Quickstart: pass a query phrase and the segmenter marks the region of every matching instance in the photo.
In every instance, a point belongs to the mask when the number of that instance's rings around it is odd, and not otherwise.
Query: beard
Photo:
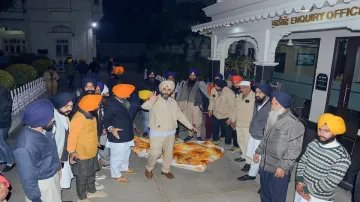
[[[188,82],[188,86],[190,87],[194,86],[195,82],[196,84],[196,79],[189,79]]]
[[[171,96],[169,94],[165,93],[161,93],[161,95],[163,99],[168,100],[168,98]]]
[[[284,109],[279,109],[281,110],[271,110],[269,113],[268,119],[267,121],[267,125],[271,127],[275,124],[279,116],[284,113]]]
[[[95,94],[95,91],[93,90],[87,90],[85,91],[84,92],[85,95]]]
[[[265,102],[266,98],[266,97],[261,98],[256,96],[255,98],[255,102],[259,105],[261,105]]]
[[[71,112],[72,111],[67,111],[63,112],[59,110],[58,111],[59,113],[64,116],[69,116]]]
[[[149,77],[149,81],[152,83],[154,83],[155,82],[155,78],[153,77]]]
[[[318,138],[319,142],[323,145],[325,145],[334,141],[335,141],[336,137],[335,139],[335,136],[334,136],[328,139],[322,140],[321,140],[319,136]]]

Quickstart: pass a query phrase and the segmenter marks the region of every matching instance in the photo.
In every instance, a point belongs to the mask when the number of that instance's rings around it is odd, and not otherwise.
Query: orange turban
[[[346,126],[344,120],[340,117],[329,113],[325,113],[319,118],[318,123],[318,128],[326,124],[330,131],[335,135],[341,135],[346,132]]]
[[[234,82],[239,82],[243,81],[243,78],[241,76],[237,75],[233,76],[232,75],[231,81]]]
[[[87,95],[82,98],[79,103],[79,108],[87,112],[89,112],[95,110],[99,107],[100,101],[102,100],[102,96],[93,94],[95,95],[90,94],[92,95]]]
[[[114,67],[113,73],[116,74],[121,73],[119,74],[124,74],[124,70],[125,71],[123,66],[118,66]]]
[[[128,84],[119,84],[115,86],[114,86],[112,90],[112,91],[115,95],[116,97],[121,98],[126,98],[130,97],[130,95],[134,92],[135,88],[135,86]]]

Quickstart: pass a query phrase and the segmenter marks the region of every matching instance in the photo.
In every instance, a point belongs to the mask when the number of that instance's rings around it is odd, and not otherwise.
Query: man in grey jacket
[[[293,115],[289,109],[291,105],[292,97],[283,92],[274,92],[272,95],[271,107],[264,132],[264,136],[260,144],[256,150],[253,159],[254,163],[258,163],[261,157],[260,168],[260,180],[261,190],[260,194],[262,202],[285,202],[287,193],[288,185],[292,168],[295,161],[301,153],[304,132],[305,130],[303,125],[294,114]]]
[[[246,156],[252,159],[255,153],[255,151],[259,145],[264,135],[264,131],[266,123],[271,107],[270,101],[270,97],[272,90],[270,85],[258,83],[253,86],[253,90],[255,91],[255,102],[252,120],[251,121],[249,131],[251,136],[249,138],[246,152]],[[248,174],[238,178],[236,178],[240,181],[255,180],[257,174],[259,170],[259,163],[255,163],[252,161]]]

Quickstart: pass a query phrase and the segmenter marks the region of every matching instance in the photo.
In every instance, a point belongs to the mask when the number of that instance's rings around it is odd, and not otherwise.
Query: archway
[[[6,28],[0,28],[0,56],[12,56],[19,55],[26,52],[27,50],[27,46],[26,39],[24,31],[18,30],[13,30]]]

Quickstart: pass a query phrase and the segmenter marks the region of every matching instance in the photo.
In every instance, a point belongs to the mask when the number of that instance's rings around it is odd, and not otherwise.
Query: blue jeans
[[[261,202],[286,202],[286,198],[287,194],[289,179],[290,181],[290,176],[289,174],[285,174],[283,178],[276,178],[274,173],[267,172],[262,169],[261,168],[259,172],[260,174],[260,182],[261,192],[260,194]]]
[[[144,133],[149,133],[149,129],[148,125],[149,121],[149,111],[147,111],[143,110],[142,113],[143,121]]]
[[[6,162],[7,165],[12,165],[14,162],[12,151],[12,150],[8,142],[7,143],[8,133],[10,128],[0,128],[0,150],[2,157],[1,161]]]

